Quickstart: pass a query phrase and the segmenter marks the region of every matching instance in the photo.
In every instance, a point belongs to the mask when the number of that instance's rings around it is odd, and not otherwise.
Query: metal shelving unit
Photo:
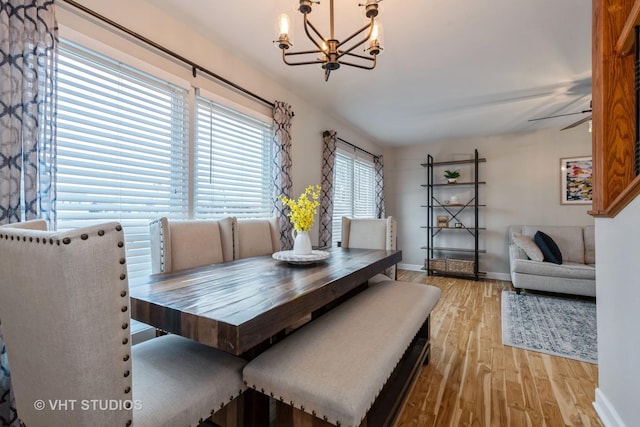
[[[427,184],[421,184],[427,191],[427,204],[421,206],[427,208],[426,223],[422,228],[427,229],[427,245],[420,248],[427,251],[424,269],[431,275],[438,275],[478,279],[486,273],[479,270],[479,255],[487,251],[480,249],[480,232],[487,229],[479,225],[480,208],[487,206],[479,203],[479,187],[487,183],[479,180],[479,163],[485,163],[486,159],[480,158],[476,148],[473,159],[451,161],[435,162],[431,155],[427,155],[427,162],[420,164],[427,169]],[[445,166],[470,165],[472,169],[472,180],[466,182],[446,183],[436,183],[434,179],[435,171],[444,171]],[[436,258],[441,254],[448,255],[463,254],[472,254],[472,259],[466,258],[455,260],[464,262],[473,261],[473,272],[448,271],[447,269],[442,269],[442,260]],[[461,247],[436,245],[436,241],[448,233],[468,233],[472,241],[472,247]],[[450,188],[462,187],[471,188],[471,199],[463,203],[445,204],[442,189],[452,189]],[[440,211],[452,220],[459,221],[460,227],[446,227],[435,225],[435,219]],[[471,221],[466,220],[467,224],[460,217],[470,209],[472,213]],[[438,264],[438,268],[434,268],[433,264]]]

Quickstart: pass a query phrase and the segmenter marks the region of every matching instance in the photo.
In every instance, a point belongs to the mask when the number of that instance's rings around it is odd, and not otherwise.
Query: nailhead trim
[[[123,321],[121,325],[121,330],[126,334],[122,339],[122,345],[127,347],[125,348],[130,351],[130,342],[129,319],[128,310],[128,302],[126,299],[123,306],[121,306],[121,312],[123,315]],[[124,240],[122,239],[115,244],[120,250],[122,258],[119,259],[119,263],[123,268],[118,277],[121,282],[124,286],[128,286],[126,271],[126,255],[124,252]],[[123,354],[122,360],[125,365],[123,373],[123,377],[128,379],[129,384],[131,384],[130,375],[131,377],[130,362],[130,353]],[[128,298],[128,289],[122,289],[118,291],[121,298]],[[127,395],[131,393],[131,386],[126,386],[124,390],[124,394]],[[122,232],[122,227],[119,223],[114,229],[118,232]],[[103,230],[99,230],[97,235],[102,236],[106,233]],[[128,420],[126,426],[132,426],[132,420]]]

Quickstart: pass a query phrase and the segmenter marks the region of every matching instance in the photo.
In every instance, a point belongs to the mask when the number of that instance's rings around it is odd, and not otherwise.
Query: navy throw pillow
[[[558,264],[562,264],[562,255],[557,245],[553,239],[548,235],[540,231],[537,231],[534,236],[534,240],[542,252],[544,256],[544,261],[553,263]]]

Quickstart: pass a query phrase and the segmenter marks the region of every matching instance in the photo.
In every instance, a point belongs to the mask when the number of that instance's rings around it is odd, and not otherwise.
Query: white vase
[[[294,237],[294,242],[293,251],[294,255],[310,255],[312,252],[312,248],[310,236],[308,231],[297,231],[293,230],[292,234]]]

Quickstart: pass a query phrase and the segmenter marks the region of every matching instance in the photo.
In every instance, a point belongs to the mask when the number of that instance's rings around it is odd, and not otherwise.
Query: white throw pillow
[[[532,238],[517,232],[512,232],[512,238],[513,242],[524,251],[531,260],[538,261],[543,261],[544,257],[543,253]]]

